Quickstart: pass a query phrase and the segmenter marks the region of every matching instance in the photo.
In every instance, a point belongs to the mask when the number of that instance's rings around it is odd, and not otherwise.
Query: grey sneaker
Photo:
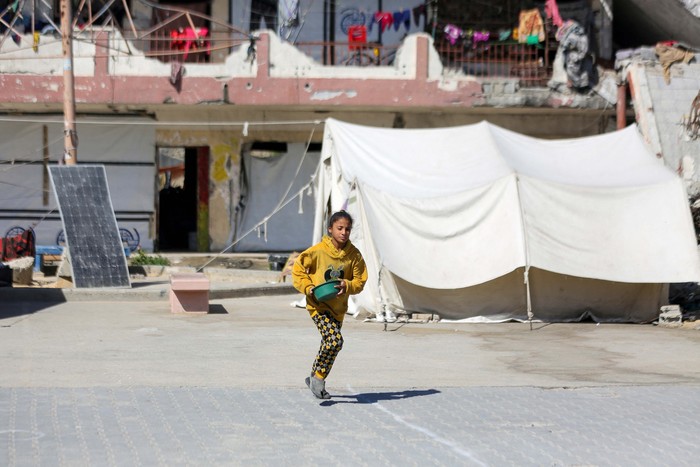
[[[318,378],[314,376],[309,377],[305,378],[305,382],[312,392],[316,398],[323,399],[330,399],[331,397],[329,393],[325,389],[325,380]]]

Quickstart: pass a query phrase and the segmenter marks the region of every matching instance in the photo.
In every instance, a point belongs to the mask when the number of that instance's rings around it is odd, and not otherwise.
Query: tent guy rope
[[[203,265],[197,268],[197,272],[201,272],[208,265],[253,232],[258,231],[260,227],[266,225],[268,221],[272,217],[297,197],[301,198],[304,194],[304,192],[312,188],[316,176],[315,172],[311,177],[309,181],[291,197],[287,198],[299,174],[301,168],[307,155],[312,142],[315,130],[315,125],[311,130],[304,152],[297,166],[295,173],[290,182],[288,187],[273,210],[266,216],[246,232],[231,243],[225,248],[215,255]],[[267,229],[265,229],[265,237],[267,234]]]

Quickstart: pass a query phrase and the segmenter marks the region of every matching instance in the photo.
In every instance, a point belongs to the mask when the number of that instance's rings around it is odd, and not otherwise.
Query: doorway
[[[208,147],[158,147],[158,228],[157,251],[206,251],[208,247],[208,168],[209,152]]]

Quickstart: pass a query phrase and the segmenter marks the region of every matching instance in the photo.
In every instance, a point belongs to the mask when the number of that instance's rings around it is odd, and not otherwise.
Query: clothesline
[[[463,29],[452,23],[444,23],[437,25],[444,33],[444,39],[452,45],[456,45],[459,41],[470,41],[475,45],[480,42],[498,41],[503,42],[511,39],[525,44],[534,45],[545,40],[545,30],[543,16],[550,21],[558,30],[557,40],[563,31],[572,24],[571,20],[566,21],[561,17],[556,0],[546,0],[542,15],[538,8],[520,10],[517,27],[509,28],[500,28],[497,32],[487,30]]]
[[[115,120],[78,120],[71,123],[83,125],[122,125],[145,126],[216,126],[246,127],[259,126],[308,125],[325,124],[325,119],[321,120],[276,121],[242,121],[234,122],[228,121],[224,122],[214,121],[205,122],[197,121],[148,121],[144,120],[136,121],[132,120],[124,121],[124,119],[134,118],[134,116],[126,116],[121,119]],[[53,120],[49,119],[37,119],[6,117],[0,117],[0,122],[11,122],[61,124],[65,122],[62,118]]]
[[[315,130],[314,126],[310,133],[304,152],[298,165],[295,173],[287,189],[280,199],[275,208],[266,216],[247,231],[237,238],[203,265],[197,268],[197,272],[201,272],[205,267],[213,262],[217,258],[229,250],[246,237],[257,230],[264,225],[276,214],[283,208],[295,199],[303,196],[304,192],[311,189],[315,180],[317,173],[311,176],[310,180],[300,189],[296,191],[293,195],[288,198],[287,197],[298,175],[309,150]]]

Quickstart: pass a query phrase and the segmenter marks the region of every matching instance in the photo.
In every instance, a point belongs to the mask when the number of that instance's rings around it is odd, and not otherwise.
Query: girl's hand
[[[341,280],[339,284],[334,287],[338,290],[337,296],[340,296],[346,293],[347,291],[346,283],[345,280]]]

